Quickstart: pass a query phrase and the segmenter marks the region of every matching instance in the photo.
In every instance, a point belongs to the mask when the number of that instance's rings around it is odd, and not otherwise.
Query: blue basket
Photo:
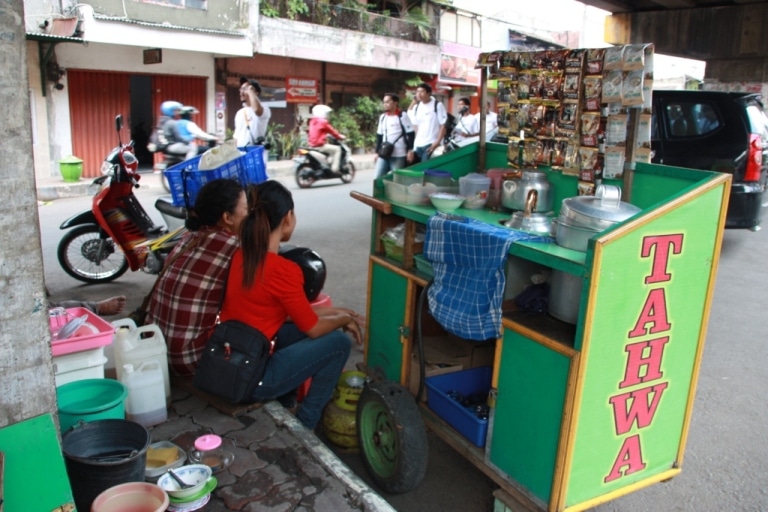
[[[209,170],[197,170],[201,156],[197,156],[166,169],[164,173],[168,181],[172,196],[172,201],[175,206],[193,207],[198,193],[202,186],[211,181],[222,178],[238,179],[243,186],[261,183],[267,180],[263,159],[263,146],[258,146],[248,147],[244,154],[220,167]]]
[[[485,366],[426,378],[425,383],[428,389],[427,400],[428,407],[444,420],[452,426],[475,445],[481,448],[485,447],[488,425],[488,420],[478,418],[474,413],[463,406],[457,401],[448,396],[448,391],[457,391],[466,396],[476,393],[486,393],[490,390],[492,373],[491,367]]]

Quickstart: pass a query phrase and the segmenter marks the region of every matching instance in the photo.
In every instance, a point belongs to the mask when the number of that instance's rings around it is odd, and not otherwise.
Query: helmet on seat
[[[311,302],[315,300],[322,290],[326,277],[326,266],[323,260],[318,253],[313,250],[308,248],[285,245],[280,248],[279,255],[298,264],[301,269],[304,276],[304,290],[308,300]]]
[[[184,106],[180,102],[174,101],[166,101],[161,104],[160,109],[162,114],[166,116],[172,117],[176,110],[181,110]]]

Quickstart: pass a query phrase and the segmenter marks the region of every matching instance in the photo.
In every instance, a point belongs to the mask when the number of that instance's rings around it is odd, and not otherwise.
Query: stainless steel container
[[[551,189],[551,185],[547,179],[546,173],[533,169],[526,169],[512,176],[506,175],[502,187],[502,206],[512,210],[524,210],[527,197],[531,190],[537,191],[537,203],[534,212],[547,212],[552,210],[553,196]]]
[[[548,304],[549,314],[562,321],[572,324],[576,324],[578,320],[581,294],[584,282],[583,278],[574,275],[560,270],[553,270],[550,279],[550,284]]]
[[[538,197],[538,191],[532,188],[528,193],[524,211],[515,211],[509,220],[501,222],[507,227],[531,233],[549,236],[553,236],[553,212],[535,213]]]
[[[588,246],[588,240],[597,234],[625,220],[642,210],[636,206],[621,201],[621,190],[618,186],[606,185],[599,185],[596,190],[594,196],[580,196],[568,198],[563,201],[556,227],[556,243],[564,247],[584,252]]]

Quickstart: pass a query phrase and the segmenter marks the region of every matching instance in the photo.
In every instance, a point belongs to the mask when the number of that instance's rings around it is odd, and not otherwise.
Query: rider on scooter
[[[179,135],[184,142],[190,143],[194,143],[197,138],[209,142],[215,142],[219,140],[216,136],[206,133],[195,123],[191,120],[191,116],[200,112],[195,107],[191,106],[184,106],[181,110],[180,118],[177,122]],[[208,148],[204,146],[198,146],[198,153],[204,151]]]
[[[197,155],[198,150],[197,145],[193,142],[189,143],[184,141],[179,131],[178,121],[180,120],[181,112],[184,107],[182,104],[176,101],[166,101],[161,104],[161,116],[158,122],[157,136],[158,142],[158,149],[174,160],[189,159]]]
[[[312,116],[309,122],[308,144],[314,149],[331,156],[332,157],[331,170],[335,173],[340,173],[340,167],[342,150],[341,146],[327,143],[327,136],[330,135],[339,140],[344,140],[345,136],[339,133],[330,123],[327,118],[332,110],[329,106],[320,104],[313,107],[311,112]]]

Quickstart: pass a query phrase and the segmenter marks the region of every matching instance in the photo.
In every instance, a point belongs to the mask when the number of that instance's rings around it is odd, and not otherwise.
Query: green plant
[[[279,17],[280,13],[278,9],[265,0],[261,0],[259,7],[259,11],[261,15],[268,17]]]
[[[353,107],[342,107],[331,113],[330,118],[331,123],[337,131],[346,136],[346,140],[352,149],[364,147],[364,141],[362,132],[360,130],[358,122],[355,117]]]
[[[279,155],[278,148],[279,143],[278,140],[279,131],[283,129],[284,125],[277,123],[269,123],[265,137],[266,141],[271,147],[268,153]]]
[[[287,160],[293,157],[300,144],[300,136],[296,131],[276,134],[276,136],[278,147],[278,155],[280,159]]]
[[[304,0],[287,0],[287,15],[289,19],[294,20],[298,14],[306,14],[309,12],[309,8]]]

